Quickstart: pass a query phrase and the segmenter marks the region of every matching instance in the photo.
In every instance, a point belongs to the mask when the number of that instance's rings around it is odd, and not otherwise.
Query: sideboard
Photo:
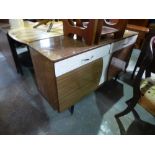
[[[9,30],[8,25],[2,25],[0,33],[1,33],[0,37],[1,50],[13,68],[17,68],[17,70],[21,68],[15,48],[13,48],[13,41],[23,44],[27,46],[30,53],[33,64],[34,72],[37,85],[38,89],[44,98],[46,98],[50,105],[56,110],[60,112],[65,110],[71,107],[75,104],[85,96],[99,87],[106,81],[118,75],[121,71],[125,71],[129,61],[132,50],[137,39],[138,33],[132,31],[126,30],[122,38],[116,39],[109,37],[102,38],[98,45],[88,45],[83,41],[76,40],[63,35],[61,23],[49,33],[45,32],[44,28],[38,29],[33,29],[33,25],[26,22],[24,28],[15,29]]]
[[[137,33],[130,31],[126,31],[123,38],[119,39],[115,39],[107,38],[103,39],[98,45],[86,45],[83,41],[74,40],[68,37],[63,36],[59,36],[41,40],[30,43],[29,46],[31,56],[34,68],[37,84],[40,93],[44,96],[54,109],[60,112],[65,110],[69,108],[91,92],[95,90],[102,85],[105,81],[110,79],[116,75],[127,66],[132,50],[137,38]]]

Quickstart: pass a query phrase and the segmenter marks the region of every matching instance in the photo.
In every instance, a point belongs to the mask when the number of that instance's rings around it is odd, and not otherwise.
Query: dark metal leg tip
[[[72,116],[74,112],[74,106],[71,106],[69,109],[69,110],[71,114]]]

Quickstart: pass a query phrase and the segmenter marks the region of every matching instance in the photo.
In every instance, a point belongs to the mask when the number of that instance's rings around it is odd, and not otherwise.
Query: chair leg
[[[119,76],[120,75],[116,75],[114,80],[117,81],[117,80]]]
[[[121,135],[125,135],[125,129],[122,123],[119,118],[115,118],[119,128],[120,132]]]
[[[132,73],[131,78],[132,80],[134,76],[137,68],[138,67],[137,63]]]
[[[132,112],[134,116],[135,119],[137,120],[141,120],[141,119],[136,110],[134,109],[133,108]]]
[[[121,117],[131,112],[131,110],[132,112],[137,103],[132,100],[129,100],[127,102],[127,106],[128,105],[126,109],[119,113],[115,115],[116,118]],[[128,102],[130,101],[130,103]],[[133,101],[133,102],[132,103],[132,101]]]
[[[151,77],[151,72],[150,71],[146,71],[145,74],[145,78]]]

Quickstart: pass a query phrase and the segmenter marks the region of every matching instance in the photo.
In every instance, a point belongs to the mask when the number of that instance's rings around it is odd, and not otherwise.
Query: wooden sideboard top
[[[73,40],[72,38],[65,36],[56,36],[58,37],[47,38],[49,39],[44,39],[37,41],[35,41],[29,44],[30,47],[39,52],[43,55],[49,59],[53,62],[56,62],[66,58],[68,58],[81,53],[97,48],[120,40],[122,39],[118,39],[106,38],[102,39],[98,45],[88,45],[81,41],[77,40]],[[127,38],[138,34],[137,32],[133,32],[133,31],[126,30],[124,34],[123,38]]]
[[[9,36],[15,40],[17,41],[28,45],[35,50],[39,52],[53,62],[59,61],[66,58],[71,57],[78,54],[94,49],[101,46],[109,44],[116,41],[120,40],[122,39],[112,39],[111,37],[107,37],[103,39],[101,39],[99,44],[97,45],[88,45],[83,42],[78,40],[74,40],[71,38],[64,36],[63,35],[63,26],[62,22],[58,22],[54,23],[53,27],[50,32],[47,32],[48,27],[46,25],[42,25],[36,28],[32,27],[37,24],[37,23],[26,21],[24,23],[24,27],[15,29],[10,29],[10,28],[9,24],[2,24],[0,28],[7,33],[8,31]],[[129,31],[131,30],[126,30],[123,37],[124,38],[139,34],[137,32]]]

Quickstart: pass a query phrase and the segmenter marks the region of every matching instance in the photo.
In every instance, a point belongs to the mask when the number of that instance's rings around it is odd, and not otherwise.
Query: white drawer
[[[110,52],[112,53],[126,47],[135,43],[137,39],[137,35],[130,37],[117,42],[111,44],[111,47]]]
[[[108,55],[104,56],[103,59],[103,67],[102,74],[100,80],[99,85],[103,84],[106,80],[107,76],[107,72],[110,60],[111,56],[109,53]]]
[[[80,67],[81,66],[82,66],[101,57],[103,57],[108,54],[109,54],[110,49],[110,45],[105,45],[107,46],[104,46],[91,50],[87,52],[85,52],[81,54],[71,57],[55,63],[55,73],[56,77],[60,76],[68,72]]]

